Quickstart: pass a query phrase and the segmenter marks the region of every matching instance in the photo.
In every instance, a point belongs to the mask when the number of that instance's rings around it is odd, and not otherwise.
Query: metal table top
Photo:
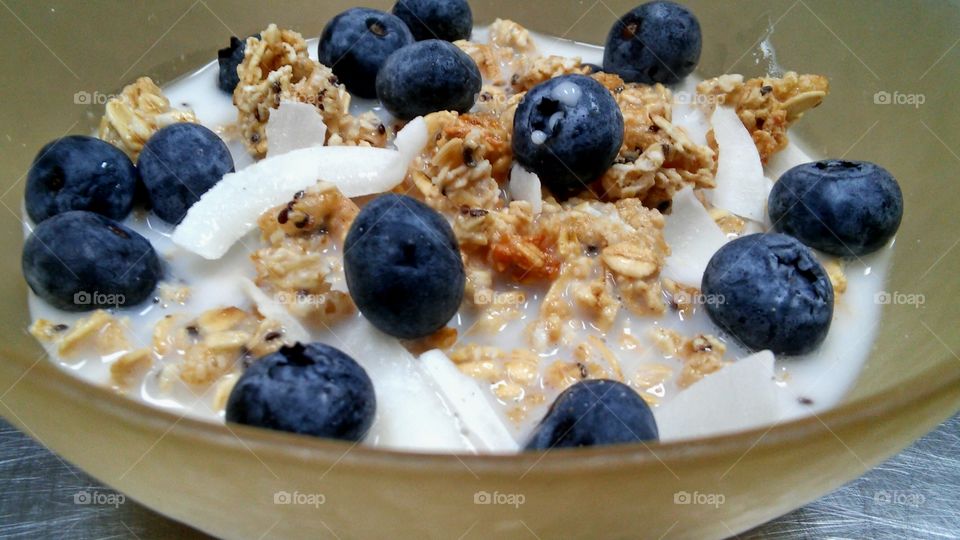
[[[853,482],[811,504],[744,534],[741,538],[960,538],[960,415],[956,415],[905,451]],[[121,498],[0,419],[0,538],[68,537],[75,538],[207,538],[203,534],[157,514],[129,500],[116,504]]]

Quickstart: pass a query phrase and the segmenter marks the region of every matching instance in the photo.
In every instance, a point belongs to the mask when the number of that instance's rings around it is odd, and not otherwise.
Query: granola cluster
[[[175,123],[186,122],[196,123],[197,119],[192,111],[173,108],[158,86],[149,77],[142,77],[123,89],[121,94],[108,100],[105,107],[105,113],[100,122],[98,134],[99,138],[121,149],[135,162],[144,145],[155,132],[162,128]]]
[[[639,198],[647,207],[667,209],[675,193],[688,185],[698,188],[713,188],[716,168],[715,152],[709,148],[692,142],[684,130],[672,124],[673,94],[661,84],[651,86],[625,82],[616,75],[600,73],[592,76],[611,91],[623,114],[625,128],[623,144],[614,164],[600,180],[604,199]]]
[[[344,290],[334,290],[333,277],[342,278],[342,257],[339,250],[352,222],[360,209],[331,184],[322,182],[298,194],[288,203],[265,212],[258,221],[265,246],[250,255],[257,274],[255,284],[271,295],[292,313],[305,321],[320,325],[327,325],[355,313],[355,307],[349,294]]]
[[[309,58],[306,43],[301,34],[271,25],[258,37],[247,38],[244,60],[238,67],[239,83],[234,92],[233,101],[238,111],[238,124],[246,147],[251,154],[260,159],[267,154],[266,126],[271,110],[277,108],[282,100],[295,101],[311,104],[319,110],[328,129],[327,145],[372,146],[385,147],[387,139],[387,129],[372,111],[356,117],[349,113],[351,96],[329,68]]]
[[[700,334],[687,338],[675,331],[661,327],[652,329],[650,338],[665,358],[679,359],[683,365],[682,369],[675,382],[679,388],[685,388],[700,380],[705,376],[717,371],[729,363],[723,360],[726,349],[725,344],[716,337],[708,334]]]
[[[735,106],[740,119],[751,134],[764,163],[774,154],[786,148],[788,142],[787,129],[807,111],[818,106],[829,92],[829,82],[823,75],[799,74],[789,71],[781,78],[764,77],[745,80],[739,75],[726,75],[701,82],[697,88],[699,94],[721,99],[707,100],[712,103],[718,101]]]
[[[210,309],[196,317],[180,314],[168,314],[155,324],[150,344],[136,343],[126,318],[118,318],[101,309],[69,326],[39,319],[32,325],[30,331],[39,341],[55,345],[60,358],[69,359],[92,355],[110,360],[111,385],[119,391],[129,391],[155,368],[163,390],[170,390],[177,379],[186,385],[204,387],[220,382],[225,376],[242,372],[245,363],[278,350],[285,342],[285,329],[276,321],[266,318],[254,311],[246,311],[236,307]]]
[[[467,270],[467,300],[488,317],[491,309],[498,310],[497,317],[513,317],[513,310],[505,309],[502,302],[479,302],[511,292],[494,289],[495,281],[547,285],[538,317],[528,328],[531,346],[537,351],[570,340],[573,328],[567,323],[574,318],[585,320],[604,330],[611,327],[623,307],[636,314],[659,314],[666,310],[658,277],[669,249],[662,236],[663,218],[658,211],[646,208],[637,199],[626,199],[613,203],[573,199],[561,205],[548,200],[541,215],[534,217],[530,204],[523,201],[511,202],[503,211],[464,210],[455,217],[454,230],[463,252]]]
[[[467,114],[445,111],[429,114],[424,118],[427,125],[429,141],[433,141],[422,155],[415,159],[411,178],[420,195],[430,205],[439,211],[449,211],[464,207],[480,209],[492,209],[501,205],[500,185],[507,180],[512,160],[509,134],[496,116],[484,113]]]

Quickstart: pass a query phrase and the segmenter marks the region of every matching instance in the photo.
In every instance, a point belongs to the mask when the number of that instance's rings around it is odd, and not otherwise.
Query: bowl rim
[[[814,432],[837,431],[860,422],[883,420],[900,409],[960,386],[960,370],[943,370],[946,364],[939,362],[901,383],[901,387],[914,389],[908,392],[876,392],[804,417],[733,433],[670,442],[638,443],[588,448],[564,449],[506,454],[435,453],[370,447],[365,445],[234,424],[218,423],[155,407],[118,393],[113,389],[88,382],[56,365],[38,342],[33,345],[43,352],[32,363],[19,354],[4,354],[24,369],[10,389],[26,378],[45,389],[82,402],[117,422],[128,423],[139,429],[158,428],[167,436],[176,432],[177,437],[252,452],[260,459],[268,457],[286,460],[332,462],[398,471],[427,470],[436,473],[464,471],[465,465],[473,474],[513,474],[517,472],[560,474],[607,470],[629,464],[639,466],[715,458],[732,453],[767,448],[802,439]],[[576,460],[577,467],[569,467],[571,460]],[[14,424],[20,426],[14,410]]]

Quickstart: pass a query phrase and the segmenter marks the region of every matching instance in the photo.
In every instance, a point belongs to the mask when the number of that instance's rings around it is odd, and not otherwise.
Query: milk
[[[795,418],[829,408],[839,402],[856,379],[871,350],[880,317],[880,306],[874,297],[882,291],[891,256],[890,248],[846,265],[847,291],[837,298],[833,323],[824,344],[811,354],[798,358],[777,358],[775,366],[780,410],[784,419]],[[169,240],[173,228],[152,215],[137,210],[125,223],[148,239],[167,264],[166,280],[190,286],[191,296],[185,305],[148,304],[118,311],[118,316],[131,318],[135,347],[149,347],[154,324],[167,314],[197,315],[205,310],[223,306],[252,307],[238,280],[255,276],[249,254],[261,245],[256,231],[240,241],[220,260],[208,261],[179,249]],[[702,309],[685,321],[672,311],[657,319],[627,315],[624,308],[604,341],[619,359],[626,374],[649,362],[671,365],[679,373],[680,360],[664,358],[645,337],[656,325],[677,330],[683,337],[703,333],[718,334],[728,347],[726,359],[733,360],[749,355],[733,340],[719,332]],[[217,62],[213,62],[165,87],[164,91],[174,107],[192,108],[201,123],[219,133],[228,144],[238,170],[254,162],[228,126],[237,120],[231,97],[216,88]],[[194,388],[176,380],[171,388],[160,388],[159,375],[162,364],[158,361],[140,385],[129,393],[133,398],[177,414],[222,423],[224,414],[213,407],[214,388]],[[508,350],[527,346],[524,329],[537,315],[544,290],[526,290],[523,316],[505,325],[496,335],[467,336],[460,343],[476,342],[496,345]],[[49,356],[63,369],[95,385],[109,385],[109,366],[116,355],[103,358],[58,359],[52,349]],[[602,64],[602,47],[542,36],[534,36],[542,53],[582,58],[583,62]],[[690,98],[674,107],[673,122],[685,128],[695,143],[705,144],[709,123]],[[340,348],[364,363],[351,349],[359,348],[339,338],[357,332],[360,314],[327,330],[312,331],[312,339]],[[793,165],[814,160],[795,140],[765,168],[766,177],[775,178]],[[30,316],[70,325],[87,314],[71,314],[54,309],[30,293]],[[490,391],[488,399],[504,412],[504,422],[519,440],[525,438],[552,398],[517,424],[505,418],[506,407]],[[445,423],[456,421],[440,401],[438,407],[422,407],[422,430],[450,428]],[[384,442],[381,436],[397,426],[375,425],[364,444],[408,448],[394,441]],[[388,121],[390,116],[373,101],[354,99],[351,107],[354,114],[371,109]],[[541,355],[541,368],[560,358],[570,359],[569,349],[559,347]],[[670,381],[656,390],[661,403],[666,403],[681,390]],[[691,75],[673,91],[679,95],[694,96],[697,79]],[[466,313],[458,314],[450,324],[464,334],[474,323]],[[631,350],[618,339],[625,331],[643,343],[642,349]],[[598,334],[581,321],[570,322],[582,326],[571,331]],[[345,290],[342,274],[332,276],[335,288]],[[485,42],[485,29],[477,28],[473,39]],[[308,50],[315,56],[316,40],[311,40]],[[442,399],[435,392],[425,399]]]

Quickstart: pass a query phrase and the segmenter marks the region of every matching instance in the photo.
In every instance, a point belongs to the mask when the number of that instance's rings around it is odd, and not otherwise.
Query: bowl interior
[[[789,70],[824,74],[831,80],[831,94],[820,108],[808,114],[795,131],[817,155],[876,161],[890,170],[900,181],[905,197],[905,216],[896,243],[887,304],[872,356],[842,406],[817,420],[856,453],[853,469],[817,480],[789,497],[766,499],[763,513],[730,507],[732,533],[823,493],[839,482],[896,450],[957,408],[956,382],[960,377],[960,342],[957,268],[960,185],[956,180],[960,156],[960,133],[955,118],[960,95],[951,88],[960,75],[960,47],[954,49],[960,9],[946,3],[790,0],[689,1],[705,32],[700,76],[737,72],[748,76],[764,74],[769,65],[759,43],[768,37],[780,65]],[[168,426],[171,440],[194,441],[200,456],[228,455],[224,463],[283,462],[275,468],[312,474],[346,450],[342,445],[291,438],[239,429],[243,441],[219,428],[197,425],[120,401],[107,391],[84,387],[51,367],[27,332],[26,287],[20,275],[21,205],[25,174],[38,148],[54,137],[92,131],[102,111],[102,99],[143,74],[163,84],[215,58],[229,35],[250,35],[271,22],[316,37],[330,16],[353,5],[350,1],[259,3],[223,0],[91,5],[67,1],[35,2],[10,0],[0,22],[12,50],[0,58],[6,74],[0,118],[6,136],[0,138],[2,248],[9,255],[0,259],[3,331],[0,412],[102,479],[164,511],[213,531],[236,532],[204,511],[175,503],[163,495],[135,487],[147,478],[163,483],[154,475],[121,474],[123,468],[97,462],[89,450],[107,443],[107,434],[97,444],[89,434],[74,443],[52,432],[82,425],[126,433],[116,444],[152,440]],[[574,459],[601,467],[613,476],[664,466],[670,471],[690,470],[691,477],[723,483],[725,465],[708,459],[691,464],[690,452],[721,453],[762,457],[789,441],[802,442],[790,451],[801,464],[802,453],[830,437],[812,420],[781,425],[765,432],[725,437],[690,445],[593,451],[577,456],[560,455],[532,464],[529,458],[467,458],[411,457],[354,448],[339,469],[345,482],[381,474],[388,491],[400,482],[467,463],[472,476],[497,478],[530,468],[527,491],[551,498],[549,485],[558,478],[571,484],[602,485],[614,478],[594,480],[562,468]],[[617,16],[635,3],[610,0],[575,2],[477,0],[471,2],[478,24],[509,17],[537,31],[600,44]],[[872,416],[889,420],[886,443],[862,432],[863,425],[847,434],[842,428]],[[637,503],[610,496],[591,503],[611,506],[597,516],[612,519]],[[728,493],[761,501],[762,489],[749,490],[749,476],[741,488],[727,484]],[[713,517],[693,516],[704,528],[682,530],[724,534]],[[520,511],[533,524],[541,507],[535,503]],[[396,500],[376,498],[376,503],[401,511]],[[72,411],[60,412],[71,399],[84,404]],[[676,514],[678,508],[658,499],[653,503]],[[447,487],[458,475],[430,480]],[[79,91],[93,98],[77,104]],[[369,4],[388,10],[388,1]],[[466,499],[451,504],[469,508]],[[675,485],[667,473],[663,485]]]

